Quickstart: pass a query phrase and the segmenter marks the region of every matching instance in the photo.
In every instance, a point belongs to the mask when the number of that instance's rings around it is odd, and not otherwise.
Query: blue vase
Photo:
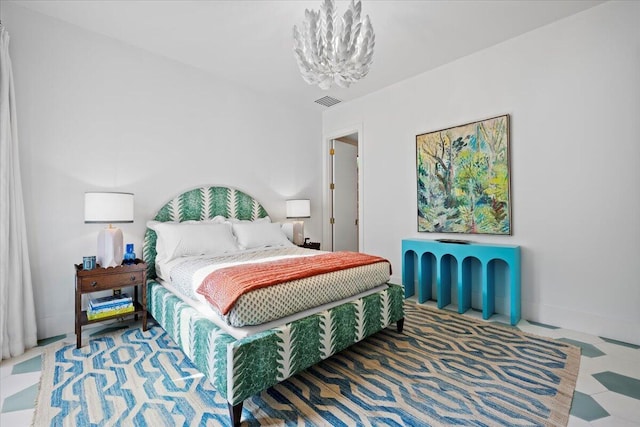
[[[135,263],[136,255],[135,257],[134,249],[134,245],[132,244],[126,244],[126,251],[124,255],[123,260],[125,265],[130,265]]]

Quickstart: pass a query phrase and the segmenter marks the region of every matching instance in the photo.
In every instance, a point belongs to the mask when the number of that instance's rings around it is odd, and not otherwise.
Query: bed
[[[402,286],[387,283],[345,299],[260,325],[234,329],[205,311],[203,307],[176,291],[167,280],[158,278],[156,262],[158,234],[148,227],[144,239],[143,257],[148,269],[147,305],[149,312],[182,349],[187,356],[211,382],[219,393],[227,400],[232,426],[240,425],[243,401],[383,329],[396,322],[398,333],[402,332],[404,319]],[[229,187],[201,187],[183,193],[171,200],[160,209],[153,220],[159,223],[202,221],[222,217],[238,221],[264,221],[269,215],[257,200],[243,192]],[[240,334],[234,332],[238,329],[245,332]]]

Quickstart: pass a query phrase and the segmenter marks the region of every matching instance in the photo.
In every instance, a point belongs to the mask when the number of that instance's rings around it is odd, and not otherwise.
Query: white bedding
[[[206,298],[197,291],[205,278],[216,270],[237,265],[261,263],[291,258],[311,257],[324,252],[301,248],[292,246],[245,250],[213,256],[182,257],[160,265],[163,281],[170,283],[173,290],[190,300],[197,301],[210,307],[212,311],[219,314],[221,320],[234,327],[240,327],[263,324],[321,305],[350,298],[388,282],[390,275],[388,262],[381,262],[329,272],[301,279],[284,282],[274,286],[260,288],[242,295],[227,314],[221,314],[215,306],[210,305]]]
[[[205,297],[195,292],[206,276],[214,271],[222,268],[250,263],[257,263],[273,261],[289,258],[311,256],[327,252],[304,249],[292,245],[290,246],[275,248],[264,248],[241,250],[231,253],[221,255],[214,258],[210,256],[197,256],[181,257],[173,259],[167,262],[156,262],[156,269],[159,278],[168,283],[173,282],[171,275],[171,271],[176,267],[186,262],[193,262],[215,260],[215,263],[207,263],[194,274],[190,285],[186,285],[182,286],[177,290],[191,299],[197,300],[203,303],[207,303]]]

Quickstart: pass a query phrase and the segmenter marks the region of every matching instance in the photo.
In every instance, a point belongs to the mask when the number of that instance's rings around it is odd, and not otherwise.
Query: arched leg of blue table
[[[440,310],[451,303],[451,256],[444,256],[439,259],[440,267],[438,270],[437,293],[437,305]]]
[[[418,302],[423,303],[432,298],[432,294],[431,289],[432,289],[431,282],[432,275],[431,254],[426,252],[419,255],[419,265],[420,267],[418,273]]]
[[[495,311],[495,282],[494,263],[490,261],[487,264],[483,263],[482,302],[482,311],[484,320],[488,320]]]
[[[403,267],[402,265],[403,277],[404,294],[405,298],[407,298],[414,295],[415,291],[414,263],[414,252],[410,250],[406,250],[403,255]]]
[[[510,275],[510,323],[515,326],[519,321],[521,317],[521,281],[520,261],[518,257],[509,265]]]
[[[471,306],[471,259],[467,259],[462,260],[458,260],[458,312],[461,314],[466,312]]]

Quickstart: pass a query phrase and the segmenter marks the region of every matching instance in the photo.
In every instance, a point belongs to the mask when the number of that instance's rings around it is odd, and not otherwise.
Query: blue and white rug
[[[448,425],[566,425],[579,365],[579,348],[566,343],[526,334],[518,330],[408,303],[406,307],[405,331],[401,336],[390,328],[246,401],[242,415],[243,425],[407,425],[411,426]],[[33,425],[78,426],[189,426],[229,425],[227,404],[161,328],[155,327],[145,332],[133,329],[94,339],[80,350],[73,345],[49,349],[43,356],[42,377]]]

